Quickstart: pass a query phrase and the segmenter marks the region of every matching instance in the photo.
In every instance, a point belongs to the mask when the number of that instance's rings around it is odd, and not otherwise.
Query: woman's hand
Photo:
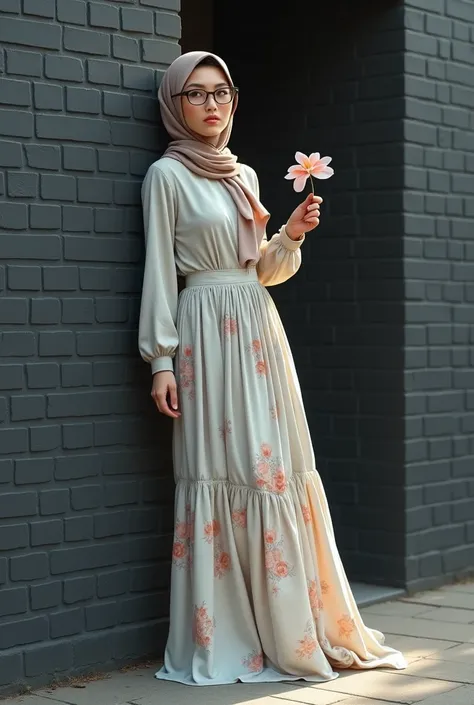
[[[178,400],[176,379],[174,373],[170,371],[162,371],[154,374],[153,378],[151,395],[159,411],[164,414],[173,418],[179,418],[181,414],[178,410]]]
[[[304,233],[316,228],[319,224],[320,211],[319,207],[322,202],[322,198],[311,193],[292,213],[286,225],[286,231],[289,237],[293,240],[297,240],[301,238]]]

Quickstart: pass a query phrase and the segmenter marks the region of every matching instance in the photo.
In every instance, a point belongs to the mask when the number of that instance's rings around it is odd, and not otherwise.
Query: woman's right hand
[[[170,371],[163,371],[154,374],[153,378],[151,395],[159,411],[164,414],[173,418],[178,418],[182,415],[178,410],[178,400],[176,379],[174,373]]]

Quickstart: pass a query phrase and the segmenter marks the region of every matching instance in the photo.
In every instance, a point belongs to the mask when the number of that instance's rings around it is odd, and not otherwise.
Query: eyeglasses
[[[219,88],[214,91],[206,91],[203,89],[192,89],[173,95],[173,97],[185,96],[192,105],[203,105],[207,102],[209,95],[212,95],[216,103],[221,104],[228,104],[233,100],[238,91],[238,87],[233,86]]]

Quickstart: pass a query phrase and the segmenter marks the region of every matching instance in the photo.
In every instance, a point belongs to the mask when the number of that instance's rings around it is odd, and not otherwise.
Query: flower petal
[[[327,165],[332,161],[332,157],[326,156],[322,158],[321,157],[320,161],[322,164]]]
[[[317,153],[311,153],[309,156],[309,160],[311,164],[311,166],[315,165],[320,159],[320,153],[316,152]]]
[[[288,170],[288,172],[295,175],[296,176],[301,176],[308,175],[308,170],[300,165],[296,165],[291,167]]]
[[[304,187],[305,187],[308,176],[307,174],[304,176],[300,176],[295,179],[294,184],[294,191],[299,192],[303,191]]]
[[[289,173],[285,175],[284,178],[290,180],[290,179],[294,179],[298,176],[297,175],[293,173]]]
[[[313,177],[320,179],[327,179],[331,177],[334,173],[334,169],[330,167],[325,167],[324,170],[319,171],[313,175],[315,176]]]
[[[297,162],[303,166],[305,166],[307,162],[308,158],[308,156],[303,153],[299,151],[295,153],[295,158]]]

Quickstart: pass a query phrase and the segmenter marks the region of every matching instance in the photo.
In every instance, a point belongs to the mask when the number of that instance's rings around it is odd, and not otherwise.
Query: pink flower
[[[334,173],[333,168],[327,165],[333,160],[328,156],[321,158],[319,153],[313,153],[308,156],[300,152],[296,152],[295,157],[298,164],[289,167],[287,175],[285,175],[285,179],[294,179],[294,190],[299,193],[304,189],[307,179],[313,177],[320,179],[329,179]]]

